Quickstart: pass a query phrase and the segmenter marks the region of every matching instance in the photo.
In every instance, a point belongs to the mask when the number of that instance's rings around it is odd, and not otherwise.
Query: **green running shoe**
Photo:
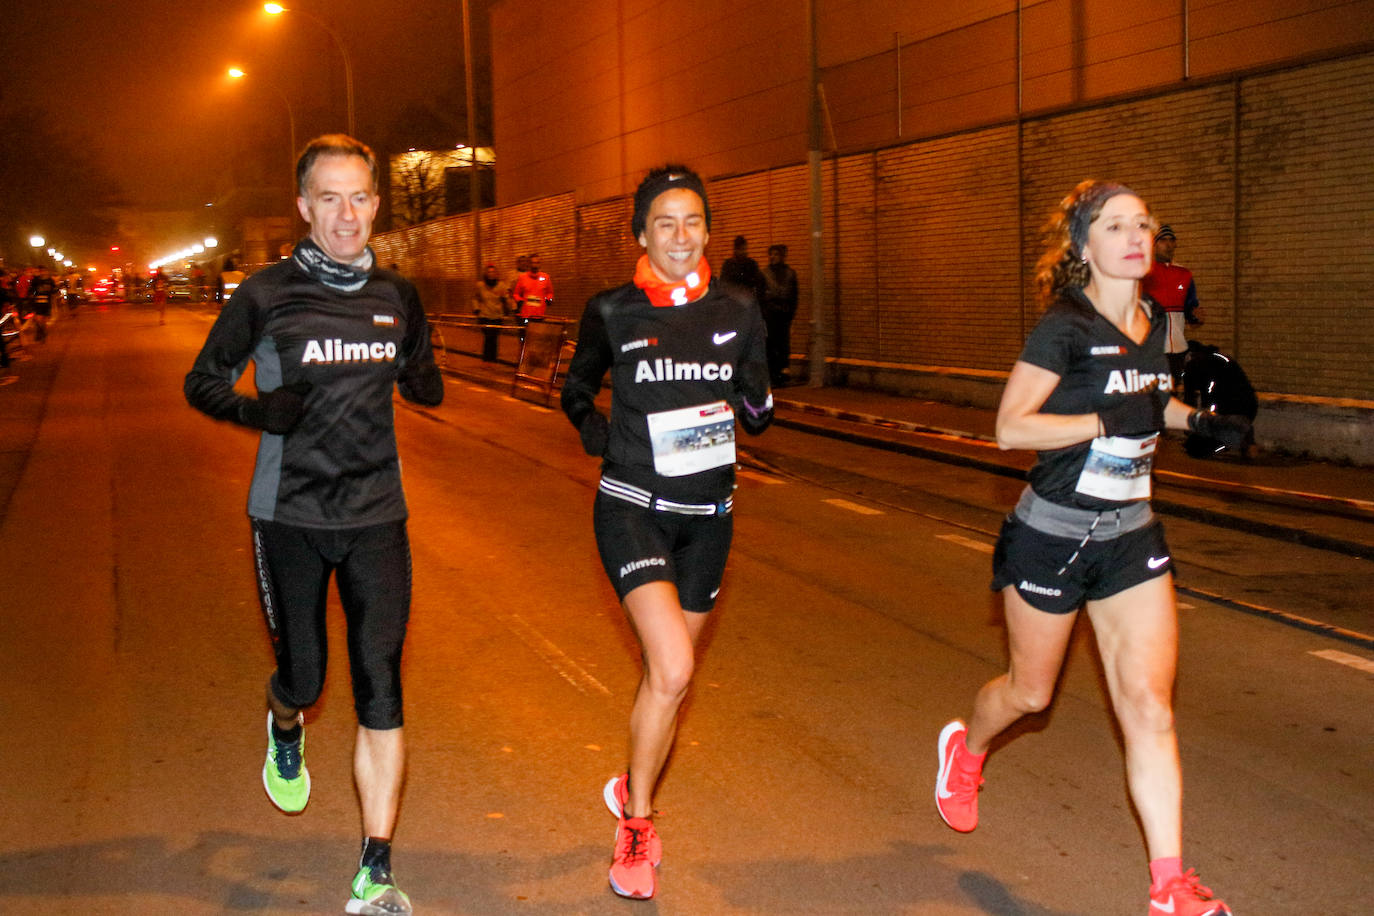
[[[306,807],[310,792],[310,777],[304,761],[304,744],[303,715],[297,715],[302,728],[300,740],[293,743],[285,743],[277,740],[272,732],[273,716],[269,709],[267,717],[268,747],[262,775],[263,785],[271,801],[281,810],[289,814],[299,813]]]
[[[397,887],[391,872],[383,867],[361,867],[352,883],[352,896],[346,904],[345,912],[357,916],[404,916],[413,912],[408,896]]]

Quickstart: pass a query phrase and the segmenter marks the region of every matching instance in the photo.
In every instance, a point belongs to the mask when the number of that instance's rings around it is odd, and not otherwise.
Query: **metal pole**
[[[353,76],[351,60],[346,47],[341,37],[334,28],[322,19],[302,10],[291,8],[282,8],[287,12],[297,13],[313,21],[327,32],[340,52],[344,64],[346,85],[348,135],[356,137]]]
[[[475,127],[475,97],[470,18],[469,11],[469,0],[462,0],[462,10],[465,66],[467,133],[470,156],[469,185],[475,272],[476,277],[483,277],[483,263],[480,218],[481,205],[477,153],[477,137]]]
[[[902,92],[901,32],[894,32],[895,80],[896,135],[899,140],[903,135],[902,111],[903,98]]]
[[[1187,81],[1190,77],[1190,63],[1189,6],[1187,0],[1182,0],[1182,28],[1183,62],[1183,79]]]
[[[824,306],[824,267],[822,201],[822,131],[819,84],[816,0],[806,0],[806,28],[809,62],[809,147],[808,158],[810,214],[811,294],[811,332],[808,377],[808,387],[823,387],[826,382],[826,360]]]

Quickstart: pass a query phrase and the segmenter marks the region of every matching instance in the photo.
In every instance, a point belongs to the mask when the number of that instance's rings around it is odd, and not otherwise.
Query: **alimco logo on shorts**
[[[1017,586],[1018,590],[1049,597],[1061,597],[1063,593],[1061,589],[1057,588],[1043,586],[1035,584],[1023,579]]]
[[[623,578],[631,573],[641,569],[653,566],[666,566],[666,560],[661,557],[652,557],[633,561],[622,566],[618,577]]]

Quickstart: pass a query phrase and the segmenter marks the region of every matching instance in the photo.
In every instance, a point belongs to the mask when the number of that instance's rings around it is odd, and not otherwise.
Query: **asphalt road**
[[[1004,665],[999,605],[987,589],[990,515],[1016,488],[972,471],[863,457],[865,450],[777,428],[753,444],[737,497],[736,546],[670,766],[656,798],[665,850],[658,898],[645,904],[616,899],[604,881],[614,825],[600,801],[600,784],[624,767],[626,716],[638,670],[635,647],[598,564],[589,521],[597,470],[560,414],[457,380],[440,409],[397,408],[409,503],[416,592],[405,670],[410,768],[394,864],[419,913],[899,914],[1032,916],[1140,913],[1148,874],[1087,626],[1080,630],[1052,711],[1027,722],[989,758],[980,829],[966,837],[948,830],[933,812],[934,738],[944,721],[967,712],[975,688]],[[181,379],[210,324],[205,313],[172,308],[165,328],[145,306],[87,314],[59,328],[65,349],[0,531],[0,708],[8,713],[0,755],[5,830],[0,831],[0,911],[32,913],[339,913],[355,866],[358,824],[349,766],[354,724],[337,613],[327,694],[307,721],[313,801],[294,819],[275,812],[261,790],[263,682],[272,664],[251,578],[244,504],[256,437],[195,413],[181,400]],[[1371,652],[1186,595],[1177,706],[1186,789],[1186,859],[1241,915],[1365,914],[1373,895],[1374,791]],[[1179,523],[1169,530],[1185,581],[1214,575],[1217,588],[1252,568],[1278,603],[1314,593],[1316,579],[1338,581],[1353,605],[1369,569],[1295,545],[1243,541]]]

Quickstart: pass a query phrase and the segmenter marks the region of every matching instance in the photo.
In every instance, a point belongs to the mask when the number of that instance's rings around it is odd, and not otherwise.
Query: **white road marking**
[[[823,500],[825,503],[863,515],[877,515],[886,514],[879,510],[852,502],[844,499],[834,498]]]
[[[1310,651],[1308,654],[1347,666],[1367,673],[1374,674],[1374,660],[1368,659],[1341,651],[1332,649]]]
[[[467,390],[475,392],[487,392],[493,390],[489,388],[484,386],[470,385],[466,385]]]
[[[594,692],[610,697],[611,692],[594,677],[519,615],[498,615],[498,617],[515,635],[576,689],[583,694]]]
[[[1190,610],[1195,609],[1196,606],[1185,602],[1177,602],[1175,607],[1179,610]]]
[[[757,482],[770,485],[778,485],[784,483],[780,479],[754,471],[745,469],[739,469],[736,473],[738,477],[742,477]]]
[[[953,543],[984,553],[989,554],[993,553],[994,545],[964,537],[964,536],[956,534],[945,534],[936,536],[940,539]]]

